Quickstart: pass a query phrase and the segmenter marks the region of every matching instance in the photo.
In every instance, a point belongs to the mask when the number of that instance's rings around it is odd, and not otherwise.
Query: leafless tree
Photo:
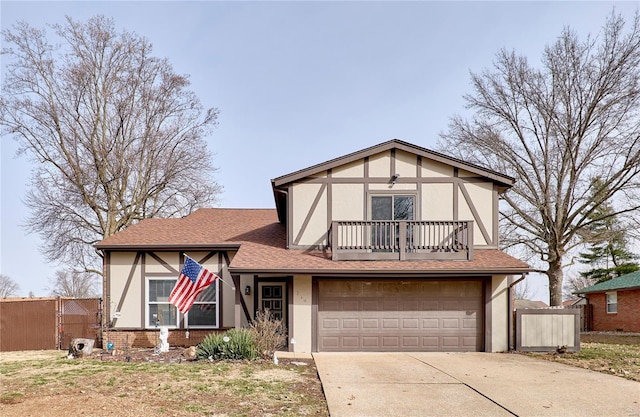
[[[56,271],[55,277],[51,281],[53,286],[50,292],[52,296],[80,298],[88,298],[97,297],[99,293],[98,289],[100,281],[97,275],[90,273],[74,271],[70,269]]]
[[[0,298],[5,298],[13,296],[17,296],[20,288],[19,284],[9,276],[0,273]]]
[[[528,300],[532,298],[535,294],[529,283],[528,279],[524,279],[524,280],[520,282],[514,286],[514,298],[517,300]]]
[[[590,286],[595,284],[597,281],[592,278],[586,277],[580,274],[571,274],[567,279],[563,286],[563,296],[565,300],[575,300],[579,298],[574,292]]]
[[[85,22],[75,21],[68,17],[64,25],[52,25],[58,47],[48,40],[46,30],[36,29],[23,22],[2,33],[5,47],[2,52],[7,63],[0,103],[0,125],[4,133],[18,139],[21,150],[37,162],[26,201],[32,212],[26,227],[44,237],[43,252],[49,260],[61,261],[78,269],[100,273],[99,259],[91,247],[93,243],[145,218],[186,215],[197,207],[214,204],[222,188],[211,178],[215,170],[204,139],[217,122],[218,110],[211,108],[206,111],[189,87],[188,76],[175,74],[168,60],[153,57],[151,43],[137,34],[125,31],[117,33],[112,19],[97,15]]]
[[[460,116],[452,117],[448,131],[442,134],[440,148],[470,162],[486,166],[515,177],[517,183],[503,197],[500,207],[505,248],[515,245],[526,248],[540,263],[539,267],[549,278],[550,305],[559,306],[562,302],[563,268],[572,250],[580,244],[579,232],[592,223],[602,219],[592,215],[601,204],[610,201],[615,208],[608,215],[630,213],[639,208],[640,200],[637,195],[640,166],[640,22],[637,12],[629,26],[620,16],[611,13],[598,37],[581,40],[567,27],[553,43],[545,48],[540,65],[531,65],[524,56],[504,50],[498,52],[492,69],[471,75],[473,93],[465,96],[467,106],[474,113],[470,120]]]

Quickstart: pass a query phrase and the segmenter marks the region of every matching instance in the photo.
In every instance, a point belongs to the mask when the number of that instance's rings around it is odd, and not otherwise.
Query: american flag
[[[186,314],[192,306],[197,296],[216,280],[220,278],[189,257],[186,257],[185,263],[177,282],[170,295],[169,302],[177,307],[182,314]]]

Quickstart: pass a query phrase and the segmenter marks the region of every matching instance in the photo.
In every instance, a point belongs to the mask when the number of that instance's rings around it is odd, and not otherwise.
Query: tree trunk
[[[550,306],[562,306],[563,296],[562,297],[563,279],[563,274],[561,257],[556,258],[558,259],[549,262],[549,267],[546,273],[548,277],[549,283]]]

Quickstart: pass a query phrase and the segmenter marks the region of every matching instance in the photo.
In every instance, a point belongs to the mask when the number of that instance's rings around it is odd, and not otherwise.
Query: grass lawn
[[[531,356],[597,371],[611,374],[640,382],[640,336],[621,335],[601,333],[592,334],[583,334],[581,338],[581,348],[579,352],[559,354],[555,353],[538,353],[530,354]]]
[[[7,356],[0,356],[0,415],[7,417],[31,415],[46,416],[84,415],[97,416],[209,416],[213,417],[272,416],[292,417],[298,416],[327,417],[329,413],[313,361],[307,361],[306,365],[286,363],[278,365],[264,361],[240,362],[146,362],[106,361],[95,358],[66,359],[66,352],[52,351],[47,355],[25,360],[7,360]]]

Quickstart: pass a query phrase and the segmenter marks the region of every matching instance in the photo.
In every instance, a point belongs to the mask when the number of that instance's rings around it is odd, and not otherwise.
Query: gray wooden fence
[[[581,316],[579,308],[551,308],[536,309],[516,309],[516,350],[535,352],[554,351],[560,349],[572,352],[580,351]]]

